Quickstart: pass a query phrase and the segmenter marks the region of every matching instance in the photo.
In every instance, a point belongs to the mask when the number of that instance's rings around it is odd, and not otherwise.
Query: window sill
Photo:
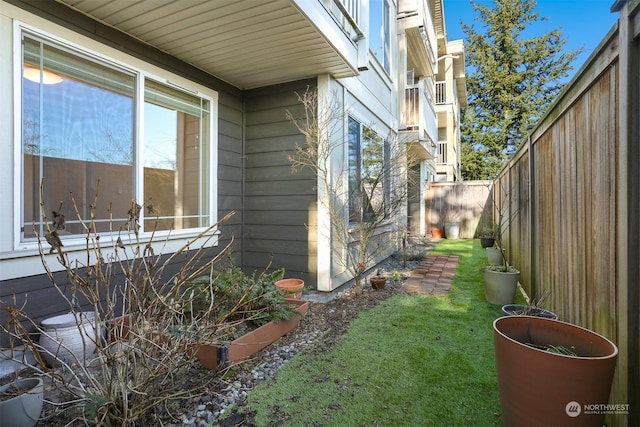
[[[1,266],[0,271],[0,281],[32,276],[46,273],[36,242],[30,242],[22,245],[16,251],[0,253]],[[213,230],[201,236],[198,235],[206,229],[196,230],[192,229],[154,235],[151,245],[154,255],[168,255],[179,250],[187,245],[194,249],[218,246],[219,230]],[[137,247],[141,253],[151,238],[151,234],[144,235],[137,242],[133,239],[123,240],[124,247],[117,248],[117,238],[112,238],[107,234],[102,234],[100,240],[102,257],[107,260],[113,260],[116,256],[121,259],[133,257]],[[85,266],[87,262],[86,238],[63,240],[65,252],[68,256],[71,265]],[[57,259],[57,252],[49,253],[50,244],[44,242],[43,249],[46,262],[52,272],[65,270]],[[93,265],[95,261],[95,250],[90,250],[90,259],[89,264]]]

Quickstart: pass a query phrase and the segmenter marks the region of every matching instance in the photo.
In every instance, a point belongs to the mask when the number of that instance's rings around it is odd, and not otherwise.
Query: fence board
[[[576,191],[577,197],[576,216],[577,228],[576,239],[578,243],[577,261],[581,264],[575,279],[581,283],[587,283],[589,275],[586,270],[585,260],[591,259],[591,250],[590,239],[591,231],[590,218],[583,214],[588,211],[590,204],[590,177],[589,172],[591,168],[590,161],[590,157],[585,153],[589,143],[589,135],[583,127],[578,127],[578,122],[588,120],[586,113],[587,102],[583,97],[576,104],[571,113],[576,116],[574,125],[576,133],[575,141],[582,141],[582,144],[576,144],[576,157],[577,161],[576,170]],[[588,324],[588,313],[585,311],[574,314],[574,321],[582,323],[579,324]],[[585,287],[577,296],[580,306],[587,307],[587,292]]]

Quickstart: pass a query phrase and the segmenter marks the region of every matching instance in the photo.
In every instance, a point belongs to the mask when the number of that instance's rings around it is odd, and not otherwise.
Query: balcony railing
[[[434,107],[434,102],[433,83],[430,79],[425,79],[416,84],[407,85],[405,89],[405,98],[401,114],[401,125],[403,129],[409,130],[418,131],[418,140],[423,140],[425,135],[433,141],[437,141],[437,118]]]
[[[435,21],[434,11],[430,6],[431,0],[397,0],[398,19],[403,21],[405,28],[418,28],[421,39],[419,44],[425,46],[427,55],[431,61],[435,61],[437,56],[437,51],[438,41],[436,31],[436,25],[432,25]]]
[[[405,99],[402,112],[402,122],[407,129],[418,128],[420,121],[419,115],[420,109],[420,97],[421,93],[419,85],[408,85],[405,91]]]
[[[365,36],[364,35],[361,29],[360,16],[360,6],[361,0],[325,0],[326,5],[335,19],[339,24],[344,32],[353,40],[356,41]]]
[[[435,85],[435,99],[436,105],[441,104],[446,104],[447,102],[447,91],[446,82],[436,82]]]
[[[360,5],[360,0],[334,0],[343,6],[346,13],[357,23],[359,19]]]
[[[405,90],[405,99],[402,111],[402,124],[407,128],[426,127],[428,118],[424,115],[433,110],[432,106],[434,97],[432,84],[427,80],[421,80],[418,84],[407,84]]]
[[[447,163],[447,143],[446,141],[444,142],[438,142],[438,158],[437,162],[440,163]]]

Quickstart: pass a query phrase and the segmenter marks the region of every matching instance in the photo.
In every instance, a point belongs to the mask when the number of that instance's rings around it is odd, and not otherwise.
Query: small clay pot
[[[300,279],[291,278],[289,279],[283,279],[275,282],[275,286],[281,289],[287,293],[288,297],[297,298],[301,298],[303,287],[304,289],[304,281]]]
[[[370,278],[370,282],[372,286],[373,289],[384,289],[386,282],[387,278],[383,276],[374,276]]]

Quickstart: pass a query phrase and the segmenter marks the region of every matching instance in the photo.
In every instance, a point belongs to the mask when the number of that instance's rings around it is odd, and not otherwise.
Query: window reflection
[[[66,216],[66,228],[58,232],[62,237],[86,233],[78,217],[99,232],[117,229],[125,223],[133,200],[142,205],[143,231],[197,228],[210,226],[211,172],[210,158],[212,101],[150,79],[144,80],[144,108],[140,108],[136,87],[141,76],[132,72],[25,33],[23,37],[22,122],[22,237],[27,240],[35,237],[33,226],[41,235],[45,227],[40,209],[40,182],[45,180],[44,204],[48,209],[59,209]],[[140,127],[144,140],[140,146],[136,141],[136,126]],[[136,176],[142,176],[142,186],[136,185]],[[135,189],[141,187],[143,192],[136,194]]]

